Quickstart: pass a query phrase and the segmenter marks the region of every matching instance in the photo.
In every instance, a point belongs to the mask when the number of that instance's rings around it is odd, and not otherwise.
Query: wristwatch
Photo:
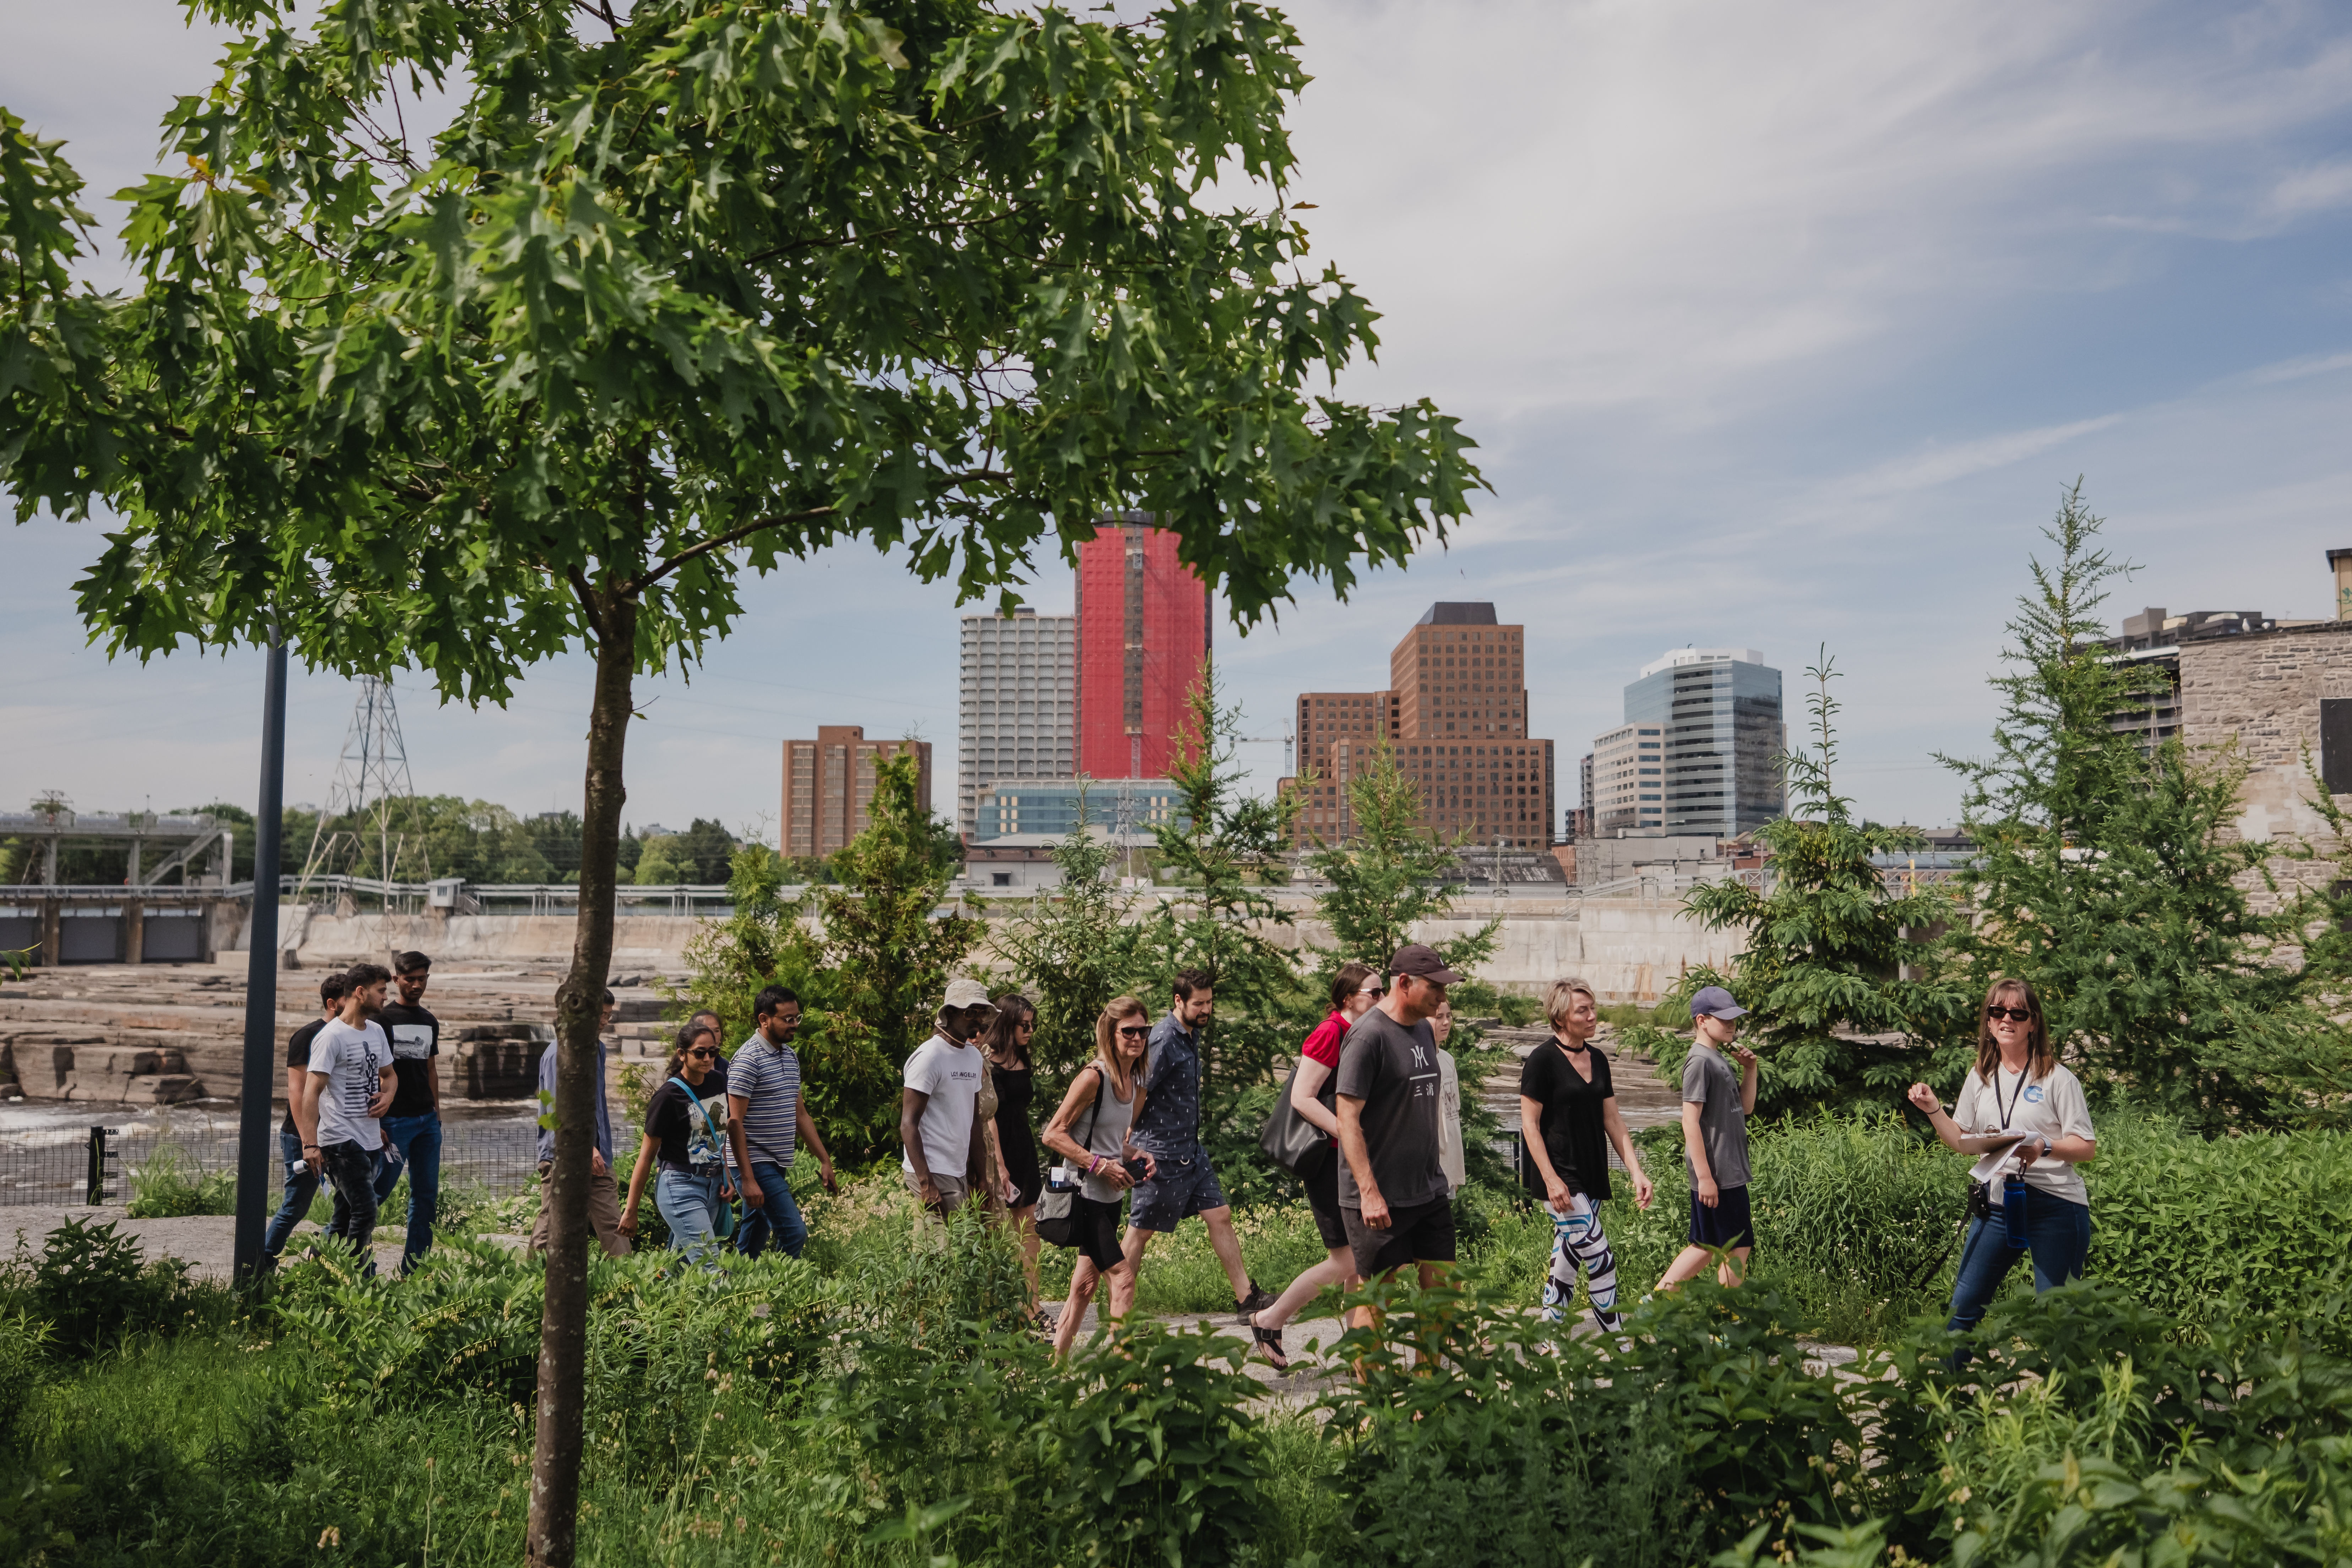
[[[2053,1155],[2054,1146],[2053,1141],[2046,1133],[2041,1136],[2042,1149],[2042,1158],[2047,1159]]]

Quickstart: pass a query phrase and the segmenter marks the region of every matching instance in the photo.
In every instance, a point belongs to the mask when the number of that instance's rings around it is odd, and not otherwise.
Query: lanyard
[[[1997,1064],[1990,1087],[1994,1095],[2001,1130],[2005,1131],[2009,1130],[2011,1117],[2020,1100],[2028,1080],[2027,1071],[2020,1070],[2020,1080],[2017,1089],[2013,1092],[2006,1108],[2002,1108],[1998,1081],[2000,1071]]]

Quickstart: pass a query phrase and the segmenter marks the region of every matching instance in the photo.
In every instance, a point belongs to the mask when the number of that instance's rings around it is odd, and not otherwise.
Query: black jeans
[[[378,1218],[378,1202],[373,1186],[378,1155],[349,1141],[321,1146],[324,1176],[335,1193],[334,1214],[328,1234],[346,1240],[365,1267],[364,1271],[373,1272],[372,1237]]]

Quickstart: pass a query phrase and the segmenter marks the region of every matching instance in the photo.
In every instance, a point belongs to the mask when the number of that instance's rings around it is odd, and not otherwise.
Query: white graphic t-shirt
[[[379,1121],[368,1113],[369,1104],[380,1094],[383,1069],[393,1060],[393,1051],[382,1027],[372,1021],[355,1029],[339,1018],[327,1022],[311,1043],[309,1069],[330,1079],[319,1099],[318,1142],[321,1145],[350,1142],[371,1152],[382,1146]]]

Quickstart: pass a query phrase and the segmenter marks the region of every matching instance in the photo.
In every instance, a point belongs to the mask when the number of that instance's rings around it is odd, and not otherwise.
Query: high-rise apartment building
[[[1067,779],[1076,772],[1076,616],[1042,614],[1023,606],[1009,616],[989,614],[962,616],[960,667],[957,827],[961,838],[970,843],[977,830],[981,793],[1002,779]]]
[[[878,759],[911,750],[919,760],[919,805],[927,815],[930,808],[932,770],[931,743],[916,740],[866,741],[862,726],[820,726],[815,739],[784,741],[780,847],[789,857],[825,857],[840,849],[868,825]]]
[[[1286,779],[1286,788],[1311,790],[1295,831],[1300,843],[1342,840],[1355,830],[1345,786],[1380,745],[1394,746],[1399,765],[1420,788],[1423,826],[1444,837],[1523,846],[1549,843],[1554,820],[1553,743],[1528,737],[1523,626],[1499,624],[1492,603],[1438,603],[1425,613],[1391,652],[1389,687],[1376,691],[1304,693],[1298,700],[1299,765],[1318,774],[1312,787]]]
[[[1129,513],[1100,522],[1096,537],[1078,547],[1076,601],[1076,773],[1098,779],[1165,778],[1176,758],[1175,734],[1185,721],[1187,695],[1201,677],[1211,648],[1211,605],[1205,584],[1177,558],[1177,535],[1150,526],[1150,514]]]
[[[1752,831],[1785,813],[1785,728],[1780,672],[1764,664],[1762,653],[1752,648],[1675,648],[1645,667],[1624,690],[1624,723],[1596,738],[1593,751],[1594,831],[1604,836],[1627,829],[1729,838]]]

